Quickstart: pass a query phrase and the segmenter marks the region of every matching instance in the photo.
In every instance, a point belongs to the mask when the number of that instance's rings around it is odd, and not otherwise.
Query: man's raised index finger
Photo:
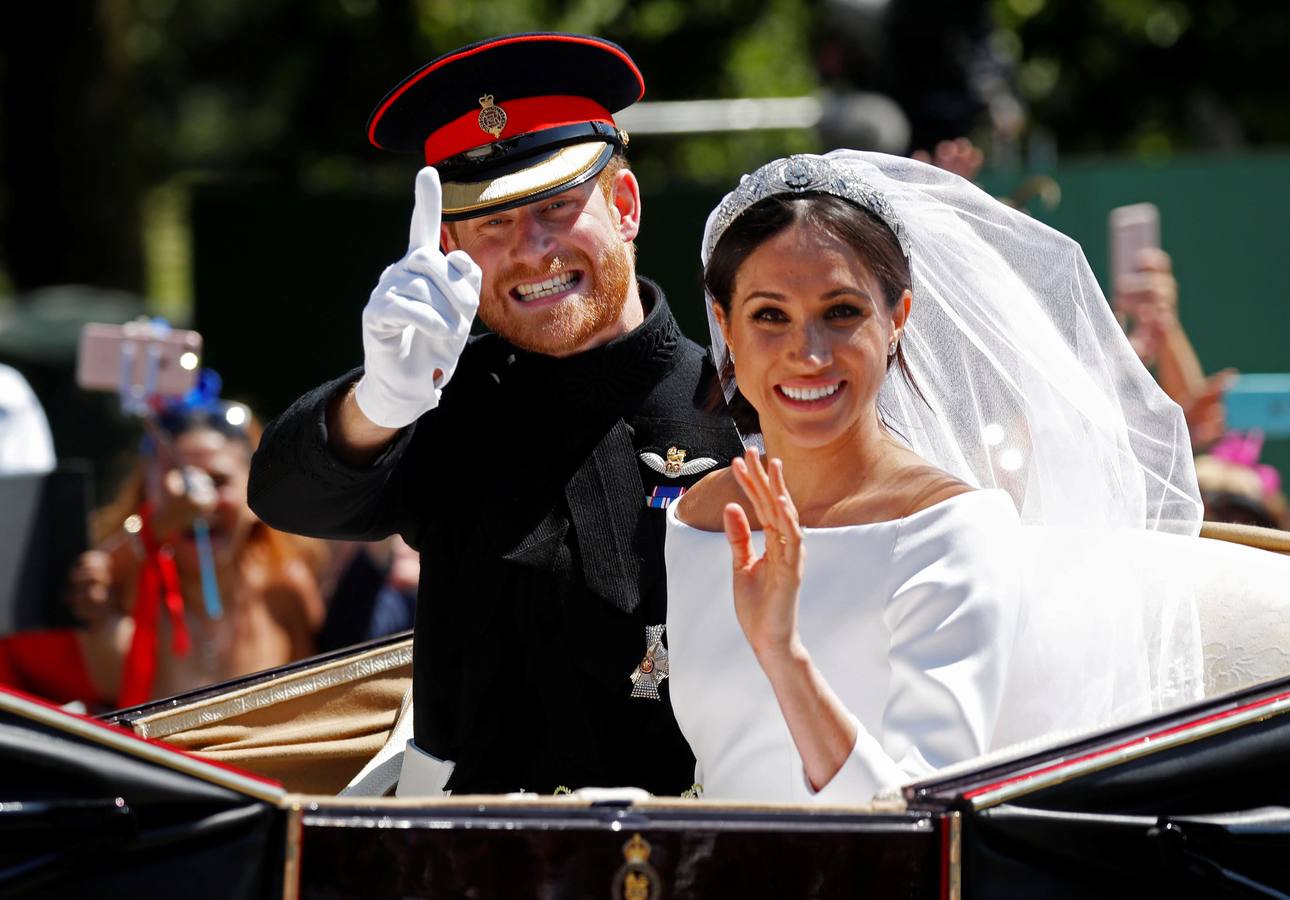
[[[440,231],[442,200],[441,186],[437,170],[431,166],[426,166],[420,170],[417,176],[415,188],[415,203],[411,222],[409,250],[427,246],[437,248],[440,242]]]

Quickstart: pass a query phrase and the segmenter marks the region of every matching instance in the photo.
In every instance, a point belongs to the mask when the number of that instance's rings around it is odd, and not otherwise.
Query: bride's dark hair
[[[708,295],[720,306],[728,322],[737,272],[748,257],[765,242],[798,223],[810,226],[836,238],[852,248],[877,279],[888,311],[893,310],[902,296],[912,285],[909,267],[896,237],[889,227],[874,214],[847,200],[830,194],[805,192],[773,195],[749,207],[727,228],[714,248],[703,276]],[[716,380],[711,405],[716,408],[726,405],[741,434],[761,433],[758,413],[737,389],[726,404],[720,384],[733,379],[733,362],[728,349],[725,359],[719,361],[721,378]],[[888,359],[888,369],[895,366],[920,395],[905,359],[903,348],[898,342],[896,354]],[[891,427],[879,412],[885,426]]]

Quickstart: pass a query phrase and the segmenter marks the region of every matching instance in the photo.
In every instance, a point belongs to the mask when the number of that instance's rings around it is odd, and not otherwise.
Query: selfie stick
[[[137,352],[136,342],[128,338],[122,342],[119,392],[122,408],[127,413],[141,417],[151,438],[158,446],[171,450],[170,442],[151,419],[152,411],[148,401],[157,395],[161,353],[159,341],[170,329],[165,320],[153,319],[147,329],[146,344],[147,354],[142,385],[134,382],[135,361]],[[204,604],[208,618],[217,619],[222,618],[222,608],[208,523],[203,517],[196,517],[192,524],[198,557]],[[184,483],[185,493],[191,493],[192,487],[187,474],[181,465],[179,471]]]
[[[215,564],[208,524],[204,518],[198,517],[193,521],[193,529],[198,556],[205,608],[209,619],[220,619],[223,612],[216,574]]]

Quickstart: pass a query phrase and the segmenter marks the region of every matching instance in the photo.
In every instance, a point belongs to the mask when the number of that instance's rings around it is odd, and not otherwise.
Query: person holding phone
[[[417,70],[378,103],[367,128],[373,145],[421,154],[408,252],[383,272],[362,313],[364,366],[308,393],[270,425],[251,468],[251,508],[277,528],[328,538],[376,540],[398,532],[421,556],[414,647],[414,739],[405,754],[400,792],[552,792],[559,787],[632,786],[674,795],[692,785],[693,758],[673,719],[665,676],[666,592],[662,569],[662,517],[667,506],[709,468],[724,465],[742,448],[727,417],[704,407],[713,372],[705,351],[683,336],[658,285],[637,274],[633,242],[643,222],[640,187],[623,154],[627,141],[612,115],[642,96],[644,79],[624,49],[592,36],[542,33],[504,36],[455,50]],[[477,318],[489,330],[471,336]]]
[[[216,400],[197,403],[174,402],[162,408],[132,471],[111,501],[92,517],[95,548],[82,555],[70,573],[68,602],[85,627],[75,635],[93,696],[80,698],[111,707],[128,706],[310,656],[325,611],[315,572],[320,552],[312,543],[271,529],[252,514],[244,499],[250,461],[261,428],[244,406]],[[204,574],[196,529],[201,527],[209,538],[211,571]],[[221,606],[213,610],[206,592],[217,589]]]
[[[1172,269],[1172,258],[1161,248],[1159,213],[1154,204],[1142,203],[1112,209],[1109,218],[1113,297],[1111,303],[1125,328],[1129,341],[1145,365],[1154,370],[1164,392],[1182,407],[1194,448],[1198,453],[1218,441],[1226,429],[1223,396],[1237,373],[1229,368],[1207,376],[1183,326],[1178,309],[1178,285]]]
[[[310,656],[325,610],[315,574],[325,553],[315,542],[272,530],[250,512],[245,497],[250,458],[261,429],[246,407],[205,396],[164,402],[153,412],[140,454],[113,498],[91,517],[92,548],[79,556],[67,574],[66,602],[82,626],[24,632],[0,639],[0,683],[60,703],[78,702],[93,710],[130,706]]]

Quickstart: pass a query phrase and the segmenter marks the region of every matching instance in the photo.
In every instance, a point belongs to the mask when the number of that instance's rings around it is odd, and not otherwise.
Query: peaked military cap
[[[418,154],[438,169],[443,189],[443,220],[452,221],[516,207],[552,196],[595,177],[627,140],[614,122],[612,114],[638,101],[644,92],[643,77],[629,55],[613,42],[585,35],[554,33],[527,33],[489,39],[448,53],[416,70],[385,96],[368,119],[368,138],[376,147]]]

